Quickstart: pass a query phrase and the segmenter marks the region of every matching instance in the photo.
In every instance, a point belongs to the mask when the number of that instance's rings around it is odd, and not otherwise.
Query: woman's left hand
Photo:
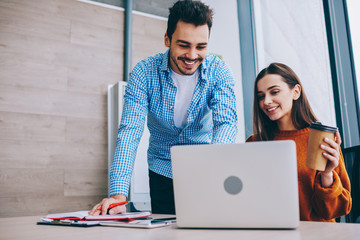
[[[321,172],[321,183],[323,187],[330,187],[332,184],[334,180],[333,179],[333,173],[332,171],[338,166],[339,162],[340,150],[341,138],[339,132],[336,132],[335,137],[335,141],[331,139],[327,138],[324,139],[324,142],[328,144],[330,146],[327,146],[323,144],[320,145],[321,149],[325,151],[322,155],[327,159],[328,159],[327,165],[324,171]]]

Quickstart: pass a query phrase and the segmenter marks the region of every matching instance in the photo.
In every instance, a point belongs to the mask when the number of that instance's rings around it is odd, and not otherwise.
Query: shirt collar
[[[160,67],[160,70],[165,71],[169,73],[170,73],[169,59],[169,55],[170,51],[169,49],[163,54],[163,58],[162,63]]]

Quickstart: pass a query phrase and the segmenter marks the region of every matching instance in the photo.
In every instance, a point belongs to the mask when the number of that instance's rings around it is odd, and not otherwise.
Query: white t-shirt
[[[175,126],[179,128],[183,128],[186,123],[187,119],[187,112],[189,108],[198,79],[199,73],[198,69],[191,75],[181,75],[171,70],[171,76],[177,89],[176,98],[175,96],[174,116]]]

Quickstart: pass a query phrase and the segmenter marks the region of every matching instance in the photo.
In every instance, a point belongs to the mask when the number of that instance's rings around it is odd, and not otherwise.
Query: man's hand
[[[99,203],[95,205],[89,213],[89,215],[106,215],[108,210],[109,205],[115,203],[126,201],[126,196],[122,195],[114,195],[109,198],[105,198]],[[124,213],[126,212],[126,208],[125,205],[120,205],[109,210],[109,214],[112,215],[120,213]]]

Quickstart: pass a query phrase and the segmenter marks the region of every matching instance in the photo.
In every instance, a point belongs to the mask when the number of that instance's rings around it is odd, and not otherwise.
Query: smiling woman
[[[309,126],[312,122],[317,121],[317,119],[314,114],[298,77],[292,69],[285,65],[280,63],[273,63],[261,71],[256,78],[254,90],[254,103],[253,117],[254,121],[254,133],[258,140],[264,141],[273,139],[277,130],[289,130],[302,129]]]
[[[289,129],[296,130],[295,126],[291,120],[291,115],[293,104],[293,100],[296,101],[300,97],[301,89],[300,85],[296,84],[293,88],[289,88],[289,86],[283,81],[281,76],[276,74],[268,74],[259,80],[257,86],[258,88],[257,93],[257,97],[261,110],[268,116],[271,121],[278,121],[279,130],[284,130]]]
[[[306,166],[307,154],[309,142],[309,125],[313,122],[317,120],[313,112],[302,88],[300,80],[290,67],[280,63],[273,63],[261,71],[256,78],[254,89],[255,96],[254,101],[254,124],[253,126],[254,134],[247,139],[248,142],[257,141],[288,140],[293,140],[296,144],[299,194],[300,212],[300,219],[304,221],[332,221],[336,218],[349,213],[351,208],[350,183],[345,167],[343,157],[340,148],[341,138],[338,132],[334,135],[335,139],[325,138],[319,146],[310,145],[316,149],[320,148],[323,152],[322,155],[327,163],[325,170],[321,171],[317,171]]]

